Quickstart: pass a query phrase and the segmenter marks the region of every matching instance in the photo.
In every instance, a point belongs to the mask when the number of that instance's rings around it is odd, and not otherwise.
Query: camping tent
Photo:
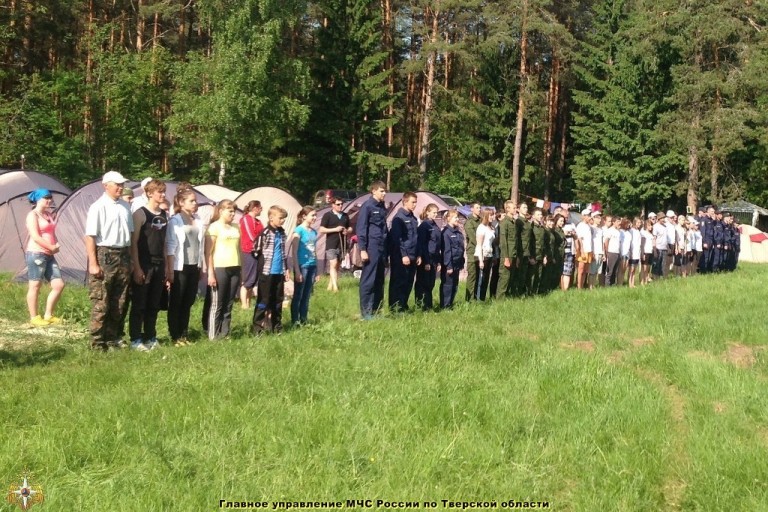
[[[288,214],[286,221],[283,226],[286,233],[290,234],[296,225],[298,213],[302,210],[302,205],[289,193],[281,189],[273,187],[259,187],[247,191],[238,196],[235,200],[237,207],[242,211],[249,201],[256,200],[260,201],[262,208],[262,212],[259,218],[263,225],[267,226],[268,220],[268,211],[271,206],[276,205],[285,209]]]
[[[15,272],[25,266],[25,251],[27,238],[26,217],[32,207],[27,198],[28,193],[39,188],[45,188],[51,191],[55,207],[59,207],[72,190],[55,178],[33,170],[0,170],[0,272]]]
[[[217,203],[224,199],[228,199],[234,201],[241,195],[241,192],[232,190],[222,186],[213,184],[206,184],[202,185],[195,185],[193,188],[211,200]]]
[[[87,270],[87,257],[83,238],[85,231],[86,218],[89,207],[104,194],[104,187],[100,180],[95,180],[77,189],[66,198],[57,211],[57,236],[62,247],[56,258],[65,281],[86,284]],[[206,207],[211,208],[212,201],[197,191],[197,200],[202,210]],[[170,202],[175,195],[177,182],[166,182],[166,194]],[[128,186],[135,189],[137,193],[141,192],[136,182],[128,182]],[[19,276],[26,273],[25,269],[16,274]]]
[[[740,248],[739,261],[755,262],[758,263],[768,262],[768,235],[756,228],[745,224],[740,226]]]

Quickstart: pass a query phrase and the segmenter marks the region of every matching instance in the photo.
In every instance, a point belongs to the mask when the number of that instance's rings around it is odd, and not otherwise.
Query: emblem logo
[[[18,506],[20,510],[25,511],[30,510],[34,505],[43,503],[44,499],[42,488],[31,483],[27,471],[22,476],[21,482],[9,485],[9,490],[7,494],[6,499],[9,504]]]

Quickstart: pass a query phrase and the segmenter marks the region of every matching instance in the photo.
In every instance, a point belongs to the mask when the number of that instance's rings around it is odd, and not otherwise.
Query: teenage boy
[[[417,203],[417,195],[412,192],[405,192],[402,199],[402,206],[393,218],[391,228],[388,234],[388,251],[390,258],[389,303],[390,311],[399,312],[408,311],[408,301],[413,285],[417,266],[421,265],[421,259],[417,257],[417,231],[418,221],[413,212]]]
[[[386,192],[386,185],[380,181],[375,181],[370,188],[371,196],[362,206],[359,212],[356,227],[356,232],[361,259],[363,263],[359,288],[361,319],[366,320],[372,319],[374,313],[380,309],[383,304],[386,256],[386,242],[388,230],[386,220],[387,212],[384,203]]]
[[[331,200],[331,210],[323,215],[318,233],[326,235],[326,239],[325,254],[330,276],[328,290],[334,292],[338,292],[338,276],[341,258],[343,258],[346,251],[345,243],[347,235],[351,234],[350,220],[348,215],[342,211],[343,203],[342,199],[335,197]]]
[[[258,258],[257,302],[252,323],[252,333],[258,335],[266,331],[278,333],[282,332],[282,308],[284,297],[284,283],[289,277],[286,252],[285,248],[286,236],[283,225],[287,216],[287,210],[273,204],[268,211],[268,222],[257,241],[255,248]]]
[[[532,228],[528,212],[528,204],[524,202],[518,206],[518,216],[515,221],[516,231],[516,242],[518,258],[517,257],[516,282],[517,280],[516,293],[519,297],[526,295],[528,287],[528,280],[529,260],[532,232]]]
[[[131,301],[131,309],[129,319],[129,334],[131,341],[131,348],[138,351],[147,351],[157,347],[156,328],[157,317],[161,307],[161,300],[166,283],[164,250],[168,218],[166,213],[160,206],[165,199],[166,184],[159,180],[150,180],[143,188],[148,202],[136,210],[132,215],[135,228],[132,234],[130,251],[132,264]]]
[[[134,227],[128,203],[121,199],[121,193],[127,180],[119,172],[111,171],[103,175],[102,182],[105,192],[98,200],[89,207],[86,219],[85,243],[88,260],[88,284],[92,307],[90,323],[91,345],[93,349],[124,348],[124,344],[118,337],[122,327],[123,314],[126,304],[131,272],[130,243]]]

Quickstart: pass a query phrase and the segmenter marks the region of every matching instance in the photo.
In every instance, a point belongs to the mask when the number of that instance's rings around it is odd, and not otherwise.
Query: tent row
[[[65,281],[85,284],[87,275],[87,258],[83,239],[88,208],[103,194],[104,189],[100,179],[90,182],[73,191],[55,178],[33,170],[0,170],[0,272],[13,272],[18,279],[26,280],[25,248],[27,243],[26,217],[31,208],[27,195],[35,189],[46,188],[52,192],[57,219],[56,233],[62,248],[56,257]],[[289,211],[285,227],[289,231],[295,227],[297,216],[303,206],[286,191],[273,187],[259,187],[241,193],[216,185],[201,185],[193,187],[196,193],[201,218],[206,221],[212,216],[215,204],[224,199],[233,200],[240,211],[252,200],[259,200],[264,207],[260,220],[266,224],[269,206],[277,204]],[[166,196],[171,200],[176,194],[178,182],[166,181]],[[134,189],[139,189],[138,181],[126,184]]]

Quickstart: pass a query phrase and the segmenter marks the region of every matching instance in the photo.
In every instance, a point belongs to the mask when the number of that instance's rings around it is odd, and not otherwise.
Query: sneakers
[[[53,325],[58,325],[63,323],[63,319],[60,318],[55,316],[50,316],[52,317],[45,318],[43,319]]]
[[[183,337],[174,341],[174,346],[177,347],[184,347],[190,345],[189,341],[185,338]]]
[[[30,320],[30,324],[33,326],[38,327],[45,327],[49,326],[51,322],[42,318],[39,314]]]
[[[107,342],[107,350],[110,351],[114,351],[121,350],[126,348],[126,343],[121,340],[114,340],[116,341]]]
[[[156,338],[152,338],[146,345],[147,349],[149,350],[153,350],[160,347],[160,345],[157,339]]]
[[[131,349],[140,352],[148,352],[150,349],[145,345],[143,343],[141,339],[136,339],[138,340],[133,340],[131,343]]]

